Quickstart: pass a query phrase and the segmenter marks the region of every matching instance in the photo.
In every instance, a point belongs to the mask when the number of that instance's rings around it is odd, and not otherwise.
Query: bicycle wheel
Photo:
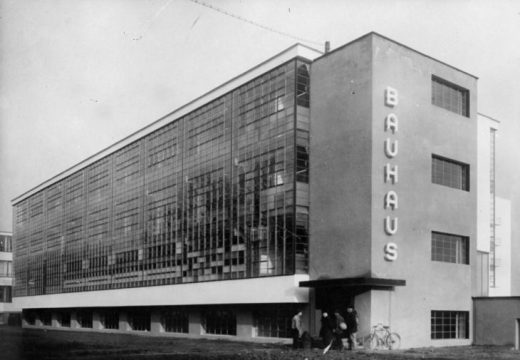
[[[390,350],[394,349],[398,349],[400,347],[400,343],[401,341],[400,336],[396,333],[391,333],[387,336],[386,341],[386,345]]]
[[[370,337],[369,342],[369,346],[370,350],[375,350],[379,345],[379,337],[377,335],[373,334]]]

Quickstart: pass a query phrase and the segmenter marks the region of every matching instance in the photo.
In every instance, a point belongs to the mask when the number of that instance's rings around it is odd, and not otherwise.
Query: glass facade
[[[297,58],[254,79],[182,117],[91,164],[14,205],[15,247],[15,296],[23,296],[256,277],[294,274],[307,272],[308,225],[309,81],[308,64]]]

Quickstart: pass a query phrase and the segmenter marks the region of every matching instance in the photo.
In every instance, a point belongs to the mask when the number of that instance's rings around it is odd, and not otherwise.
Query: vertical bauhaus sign
[[[384,183],[392,186],[398,184],[398,165],[394,163],[398,154],[398,140],[394,138],[398,130],[398,118],[395,113],[391,112],[385,117],[384,124],[384,130],[386,134],[386,138],[384,142],[384,151],[387,162],[384,167]],[[384,207],[386,214],[384,221],[384,230],[389,239],[384,248],[385,260],[390,261],[396,261],[398,254],[397,244],[390,240],[398,231],[398,218],[395,213],[398,208],[398,196],[395,190],[391,189],[384,196]],[[385,106],[391,111],[398,106],[398,93],[396,89],[388,87],[385,89],[384,102]]]

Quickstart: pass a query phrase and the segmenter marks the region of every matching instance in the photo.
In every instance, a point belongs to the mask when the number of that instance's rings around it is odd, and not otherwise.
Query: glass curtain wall
[[[215,100],[153,132],[16,204],[14,210],[16,277],[15,296],[20,296],[158,285],[291,274],[307,272],[308,224],[309,81],[308,63],[295,59],[243,85]]]

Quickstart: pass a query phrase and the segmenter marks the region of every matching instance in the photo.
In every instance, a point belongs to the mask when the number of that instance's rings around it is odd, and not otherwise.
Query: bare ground
[[[113,360],[121,359],[172,360],[276,360],[280,359],[299,360],[325,359],[329,360],[344,359],[436,359],[468,359],[483,360],[520,359],[520,352],[507,347],[488,347],[478,346],[431,348],[385,351],[331,351],[324,355],[320,349],[306,350],[292,350],[288,345],[252,343],[220,340],[208,340],[134,335],[130,334],[107,334],[91,332],[53,331],[33,330],[10,327],[0,327],[0,360],[51,359]]]

